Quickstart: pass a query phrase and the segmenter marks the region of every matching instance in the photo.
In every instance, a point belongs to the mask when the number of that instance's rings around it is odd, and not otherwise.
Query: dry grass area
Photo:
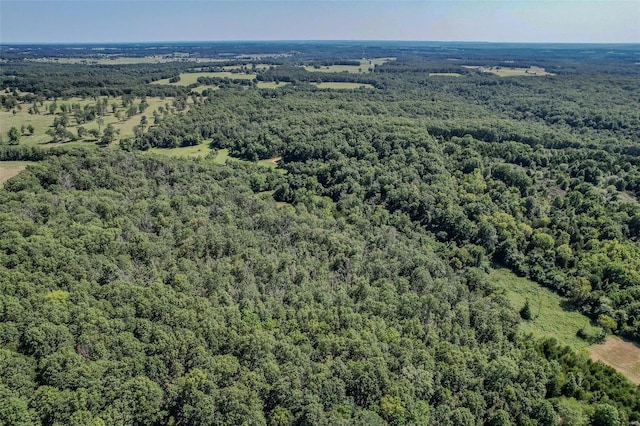
[[[462,75],[458,73],[456,73],[450,72],[452,73],[446,72],[439,73],[435,72],[437,73],[429,73],[429,76],[436,76],[455,77],[461,77]]]
[[[168,82],[171,79],[163,79],[152,82],[151,84],[169,85],[186,86],[193,84],[196,84],[199,77],[222,78],[228,78],[234,80],[251,80],[255,79],[255,74],[235,73],[224,71],[222,72],[206,72],[184,73],[180,73],[180,81],[173,83]]]
[[[528,68],[508,67],[494,66],[487,67],[483,66],[463,66],[464,68],[471,69],[475,69],[480,71],[494,74],[502,77],[523,76],[551,76],[555,74],[547,72],[544,68],[533,66],[531,66]]]
[[[588,348],[591,359],[595,361],[600,361],[607,365],[611,366],[634,383],[640,385],[640,347],[637,343],[611,336],[606,339],[604,344],[593,345]]]
[[[152,55],[154,56],[136,57],[106,56],[93,58],[43,58],[31,59],[35,62],[42,62],[68,64],[108,65],[148,64],[164,63],[171,62],[191,62],[198,63],[225,62],[227,59],[211,58],[197,58],[180,56],[160,55]]]
[[[272,82],[258,81],[257,83],[257,87],[261,89],[274,89],[285,86],[286,85],[290,83],[286,82]]]
[[[370,84],[359,83],[343,82],[324,82],[320,83],[311,83],[321,89],[333,89],[344,90],[348,89],[369,88],[371,89],[375,87]]]
[[[0,161],[0,186],[9,179],[22,171],[29,165],[35,163],[24,161]]]
[[[339,73],[341,72],[354,73],[370,73],[375,67],[375,65],[381,65],[385,63],[397,59],[395,58],[388,58],[359,59],[361,65],[340,65],[322,66],[318,67],[314,66],[306,66],[305,70],[309,72]]]

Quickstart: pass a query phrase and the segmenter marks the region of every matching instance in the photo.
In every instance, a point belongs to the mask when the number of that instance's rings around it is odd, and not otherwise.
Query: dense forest
[[[640,72],[634,48],[606,46],[587,53],[573,47],[398,44],[223,44],[178,46],[194,56],[212,58],[233,52],[239,57],[206,65],[207,70],[240,63],[243,54],[262,55],[253,81],[201,77],[192,85],[175,85],[185,73],[195,72],[193,63],[174,61],[155,64],[69,64],[32,61],[33,56],[94,58],[91,48],[73,55],[65,46],[2,48],[2,106],[8,111],[20,103],[74,96],[172,96],[184,106],[155,117],[144,130],[104,148],[85,142],[37,146],[26,144],[0,145],[0,161],[35,161],[0,190],[0,424],[13,425],[353,425],[620,425],[640,422],[640,389],[611,368],[553,340],[521,333],[518,326],[532,314],[511,305],[488,277],[488,270],[501,265],[566,297],[571,307],[589,316],[601,333],[580,337],[593,342],[615,333],[640,342]],[[365,72],[320,72],[301,67],[358,66],[363,50],[392,59]],[[148,150],[207,144],[211,154],[198,158],[170,158]],[[483,70],[490,67],[526,68],[543,67],[553,75],[504,77]],[[120,56],[141,57],[148,54],[146,45],[113,49]],[[367,85],[346,90],[318,88],[319,81]],[[236,160],[219,165],[215,158],[224,149]],[[254,163],[266,158],[277,162],[277,169]],[[259,87],[258,82],[288,82],[273,88]],[[218,85],[217,89],[195,90],[201,85]],[[149,84],[169,78],[171,84]]]

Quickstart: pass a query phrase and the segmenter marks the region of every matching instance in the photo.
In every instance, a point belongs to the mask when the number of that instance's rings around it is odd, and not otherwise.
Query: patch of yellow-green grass
[[[40,62],[70,64],[105,65],[149,64],[162,63],[181,61],[194,62],[198,63],[219,62],[225,62],[227,59],[211,58],[199,58],[168,55],[153,55],[155,56],[135,57],[124,57],[112,56],[89,58],[43,58],[31,59],[35,62]]]
[[[23,161],[0,161],[0,186],[2,186],[7,180],[16,175],[25,169],[29,165],[35,162]]]
[[[215,90],[219,90],[219,88],[218,86],[210,85],[203,85],[192,89],[191,88],[192,92],[201,93],[202,93],[206,90],[210,90],[208,89]]]
[[[257,87],[261,89],[274,89],[282,87],[290,83],[286,82],[270,82],[260,81],[258,82],[257,83]]]
[[[199,77],[220,78],[226,78],[234,80],[251,80],[255,79],[255,74],[237,73],[223,71],[221,72],[205,72],[183,73],[180,74],[180,81],[173,83],[168,82],[171,79],[163,79],[152,82],[151,84],[171,85],[186,86],[193,84],[196,84]]]
[[[442,72],[440,73],[436,72],[434,73],[429,73],[429,76],[435,76],[454,77],[461,77],[462,75],[458,73],[450,72]]]
[[[480,71],[494,74],[502,77],[525,76],[551,76],[555,74],[547,72],[544,68],[533,66],[527,68],[511,67],[493,66],[489,67],[479,66],[462,66],[465,68],[472,69],[476,69]]]
[[[343,82],[323,82],[319,83],[311,83],[321,89],[332,89],[343,90],[363,88],[374,88],[374,86],[370,84],[359,83]]]
[[[64,104],[70,108],[72,104],[78,104],[82,109],[87,105],[96,105],[96,99],[90,98],[71,98],[67,99],[59,99],[55,101],[45,101],[37,104],[40,114],[29,114],[30,103],[20,103],[21,110],[17,110],[14,115],[12,111],[0,110],[0,134],[3,140],[7,139],[7,133],[12,126],[20,129],[24,125],[25,131],[20,140],[20,145],[31,145],[48,144],[52,138],[45,133],[51,129],[55,118],[61,115],[60,106]],[[153,121],[153,111],[157,111],[160,106],[165,107],[172,104],[173,98],[147,97],[148,108],[142,113],[138,113],[130,118],[125,117],[128,107],[123,107],[121,97],[107,99],[107,114],[93,121],[81,124],[86,130],[93,129],[103,130],[107,124],[112,124],[120,132],[116,139],[133,136],[133,127],[140,123],[142,115],[146,115],[150,126]],[[69,120],[68,131],[77,134],[78,125],[73,113],[68,113]],[[57,106],[56,111],[53,115],[49,113],[49,107],[55,102]],[[28,130],[29,123],[34,126],[34,133],[30,134]],[[92,137],[87,136],[82,141],[93,141]],[[113,113],[112,104],[116,104],[116,113]],[[140,104],[140,99],[133,100],[136,105]],[[123,118],[117,119],[118,113]],[[103,124],[97,123],[100,118]]]
[[[521,321],[520,330],[524,333],[530,333],[537,337],[553,337],[561,344],[569,346],[575,349],[585,348],[589,346],[588,342],[577,337],[577,331],[583,328],[590,335],[597,335],[601,329],[593,326],[587,317],[578,312],[565,309],[567,301],[555,293],[530,280],[517,276],[507,269],[491,269],[488,279],[499,291],[503,291],[513,308],[518,312],[523,307],[528,299],[533,319],[529,321]]]
[[[198,145],[185,147],[171,148],[152,148],[148,150],[148,152],[161,155],[179,158],[204,157],[212,151],[207,142]]]
[[[279,156],[268,159],[261,160],[257,161],[258,165],[265,166],[271,168],[275,168],[279,165],[277,163],[283,158]]]
[[[338,73],[342,72],[353,73],[368,73],[372,71],[376,65],[380,65],[390,61],[395,60],[395,58],[374,58],[370,59],[359,59],[360,65],[341,65],[319,66],[306,66],[305,70],[309,72]]]
[[[219,164],[225,164],[228,159],[230,158],[229,155],[229,150],[225,148],[226,149],[219,149],[213,161],[214,163]]]
[[[255,69],[256,70],[261,70],[268,69],[273,65],[265,64],[260,64],[246,63],[248,64],[238,65],[223,66],[222,70],[226,71],[242,69],[246,70],[250,72]]]

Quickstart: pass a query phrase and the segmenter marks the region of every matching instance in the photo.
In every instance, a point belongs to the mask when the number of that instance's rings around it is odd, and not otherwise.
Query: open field
[[[491,73],[502,77],[523,76],[550,76],[555,75],[547,72],[544,68],[533,66],[528,68],[506,67],[494,66],[496,67],[470,66],[462,66],[465,68],[472,69],[476,69],[480,71],[485,72]]]
[[[2,186],[5,181],[16,175],[26,168],[29,164],[34,164],[33,162],[23,161],[0,161],[0,186]]]
[[[347,89],[370,88],[375,88],[370,84],[359,83],[343,82],[324,82],[320,83],[311,83],[319,88],[324,89],[336,89],[343,90]]]
[[[263,89],[273,89],[285,86],[286,85],[290,83],[286,82],[272,82],[258,81],[257,83],[257,87]]]
[[[20,128],[25,125],[25,131],[20,140],[20,145],[36,145],[49,143],[52,138],[45,133],[51,128],[55,117],[61,115],[60,106],[64,104],[70,107],[73,104],[78,104],[82,108],[88,105],[95,105],[97,100],[90,98],[72,98],[65,100],[59,99],[55,101],[57,105],[56,113],[53,115],[49,113],[49,108],[54,101],[44,101],[38,105],[41,114],[28,114],[31,104],[25,103],[20,104],[21,110],[17,110],[14,115],[12,111],[0,110],[0,135],[3,140],[7,140],[7,133],[11,127]],[[101,117],[103,121],[102,125],[98,124],[98,119],[81,124],[86,130],[103,128],[110,123],[120,132],[116,139],[134,135],[133,128],[140,123],[142,115],[146,115],[148,123],[152,124],[152,115],[160,106],[164,107],[171,106],[173,98],[146,97],[148,106],[143,113],[138,113],[130,118],[126,118],[126,108],[122,106],[122,97],[108,98],[107,113]],[[73,114],[70,112],[68,130],[76,135],[78,126]],[[34,128],[34,133],[30,134],[26,129],[30,123]],[[86,136],[81,140],[88,141],[94,140],[92,136]],[[113,102],[117,105],[115,115],[112,110]],[[141,99],[135,99],[134,103],[139,104]],[[122,119],[118,119],[117,114],[121,114]]]
[[[596,361],[600,361],[612,367],[636,384],[640,385],[640,345],[614,336],[609,336],[603,344],[592,345],[589,349],[589,353],[592,360]]]
[[[192,89],[191,88],[192,92],[201,93],[205,91],[206,90],[210,89],[214,90],[218,90],[219,88],[218,86],[210,85],[201,85],[203,86],[199,86]]]
[[[235,73],[223,71],[224,72],[207,72],[185,73],[180,73],[180,81],[173,83],[168,82],[171,79],[163,79],[152,82],[151,84],[176,85],[183,86],[187,86],[192,84],[196,84],[199,77],[222,78],[226,78],[238,80],[251,80],[255,79],[255,74]]]
[[[306,66],[305,70],[309,72],[339,73],[341,72],[354,73],[369,73],[376,66],[396,59],[394,58],[374,58],[370,59],[360,59],[360,65],[341,65],[319,66],[320,67],[312,66]]]
[[[152,148],[147,151],[148,152],[161,155],[179,158],[196,157],[203,157],[207,155],[212,151],[209,147],[208,141],[201,144],[193,146],[186,147],[170,148]]]
[[[201,58],[177,56],[157,55],[156,56],[136,57],[108,57],[86,58],[42,58],[32,59],[32,61],[37,62],[57,63],[66,64],[78,64],[101,65],[116,65],[139,64],[151,64],[173,62],[190,62],[199,63],[224,62],[228,59],[210,58]]]
[[[278,166],[278,162],[283,158],[281,157],[276,157],[272,158],[263,160],[260,160],[256,163],[258,164],[266,167],[275,168]]]
[[[489,280],[493,285],[502,290],[514,309],[520,311],[528,298],[533,317],[532,321],[523,321],[519,329],[525,333],[530,333],[538,337],[553,337],[561,344],[569,346],[575,349],[585,348],[589,346],[588,342],[577,337],[576,333],[582,328],[590,335],[598,334],[600,328],[591,325],[590,319],[576,311],[568,311],[563,308],[564,299],[558,295],[534,282],[517,276],[508,270],[502,269],[492,269],[489,275]]]
[[[461,77],[462,75],[458,73],[446,73],[442,72],[444,73],[429,73],[429,76],[436,76],[453,77]]]
[[[223,70],[225,71],[229,71],[239,69],[245,69],[250,71],[251,70],[255,68],[257,70],[261,70],[268,69],[273,65],[267,64],[261,64],[259,63],[254,65],[253,63],[248,63],[241,65],[237,65],[223,66]]]

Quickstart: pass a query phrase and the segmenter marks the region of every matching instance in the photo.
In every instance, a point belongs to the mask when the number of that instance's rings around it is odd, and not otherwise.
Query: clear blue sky
[[[640,0],[600,0],[592,1],[570,0],[457,0],[423,1],[353,0],[348,1],[304,0],[205,1],[201,0],[78,0],[66,1],[0,0],[0,42],[79,42],[277,40],[402,40],[527,42],[640,43]]]

